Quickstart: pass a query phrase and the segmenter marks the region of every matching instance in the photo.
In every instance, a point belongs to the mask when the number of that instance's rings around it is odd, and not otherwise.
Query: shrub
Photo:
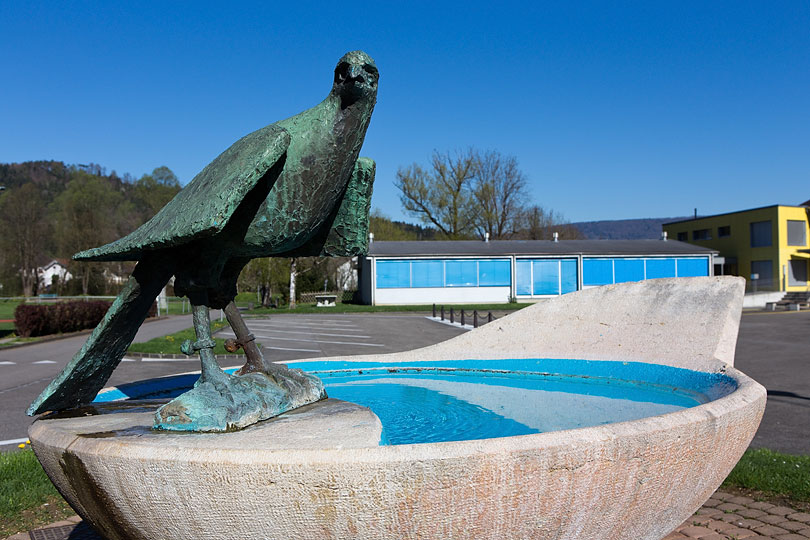
[[[73,301],[53,304],[19,304],[15,310],[15,332],[22,337],[33,337],[61,333],[73,332],[94,327],[101,321],[111,304],[105,301]]]

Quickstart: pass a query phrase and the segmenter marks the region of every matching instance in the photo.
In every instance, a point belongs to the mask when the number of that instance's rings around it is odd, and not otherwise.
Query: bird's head
[[[375,101],[379,76],[378,70],[373,59],[363,51],[352,51],[345,54],[340,60],[335,69],[334,76],[333,93],[339,96],[344,107],[362,99]]]

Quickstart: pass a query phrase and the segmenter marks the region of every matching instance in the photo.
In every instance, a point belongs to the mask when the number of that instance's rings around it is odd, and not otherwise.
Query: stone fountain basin
[[[724,372],[737,386],[733,391],[702,405],[654,417],[587,428],[481,440],[379,447],[381,425],[368,408],[329,399],[239,432],[223,434],[170,434],[149,432],[151,403],[118,404],[116,413],[37,420],[29,430],[34,449],[54,483],[79,514],[109,538],[336,538],[492,538],[660,539],[685,520],[712,494],[739,459],[755,433],[765,407],[765,388],[732,367],[743,290],[740,278],[693,278],[651,281],[585,290],[533,306],[449,341],[414,352],[358,357],[356,361],[408,364],[452,358],[489,359],[554,357],[631,362],[643,361],[711,373]]]

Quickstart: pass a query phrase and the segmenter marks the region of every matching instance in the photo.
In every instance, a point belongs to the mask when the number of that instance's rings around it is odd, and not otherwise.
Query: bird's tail
[[[174,272],[175,263],[171,257],[162,257],[158,254],[147,254],[138,264],[124,288],[83,346],[62,371],[34,401],[27,410],[27,414],[32,416],[47,411],[55,411],[83,405],[91,402],[109,378],[123,357],[158,294]]]

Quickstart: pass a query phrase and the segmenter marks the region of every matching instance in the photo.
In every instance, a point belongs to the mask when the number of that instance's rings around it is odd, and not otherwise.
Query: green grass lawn
[[[155,338],[149,341],[141,343],[134,343],[130,345],[129,350],[131,352],[159,354],[182,354],[180,347],[184,340],[189,340],[196,341],[196,335],[192,327],[185,330],[161,337]],[[243,350],[240,349],[237,353],[228,353],[223,346],[226,339],[215,337],[216,345],[214,350],[214,354],[243,354]],[[227,326],[227,322],[215,320],[211,322],[212,332]]]
[[[358,313],[381,312],[432,312],[433,305],[373,306],[369,305],[349,304],[340,303],[333,307],[318,307],[314,304],[299,304],[296,309],[282,308],[256,308],[245,313],[249,315],[254,314],[261,315],[265,314],[308,313]],[[458,314],[462,309],[471,316],[473,311],[477,310],[480,315],[485,315],[489,311],[515,311],[533,304],[511,303],[501,303],[497,304],[472,304],[466,305],[445,304],[446,317],[452,307]],[[437,305],[437,310],[442,306]]]
[[[73,511],[61,497],[48,478],[34,455],[33,451],[29,447],[24,450],[0,452],[0,537],[4,538],[18,532],[55,522],[73,514]]]
[[[0,323],[0,339],[11,336],[14,332],[14,323]]]
[[[13,301],[0,301],[0,320],[5,319],[14,319],[14,311],[19,302]]]
[[[765,494],[778,495],[805,502],[810,502],[810,456],[798,456],[783,454],[766,449],[749,449],[722,485],[727,486],[757,490]]]
[[[0,320],[9,319],[14,319],[14,311],[19,302],[13,301],[0,301]],[[0,322],[0,339],[10,336],[14,333],[14,322]]]

